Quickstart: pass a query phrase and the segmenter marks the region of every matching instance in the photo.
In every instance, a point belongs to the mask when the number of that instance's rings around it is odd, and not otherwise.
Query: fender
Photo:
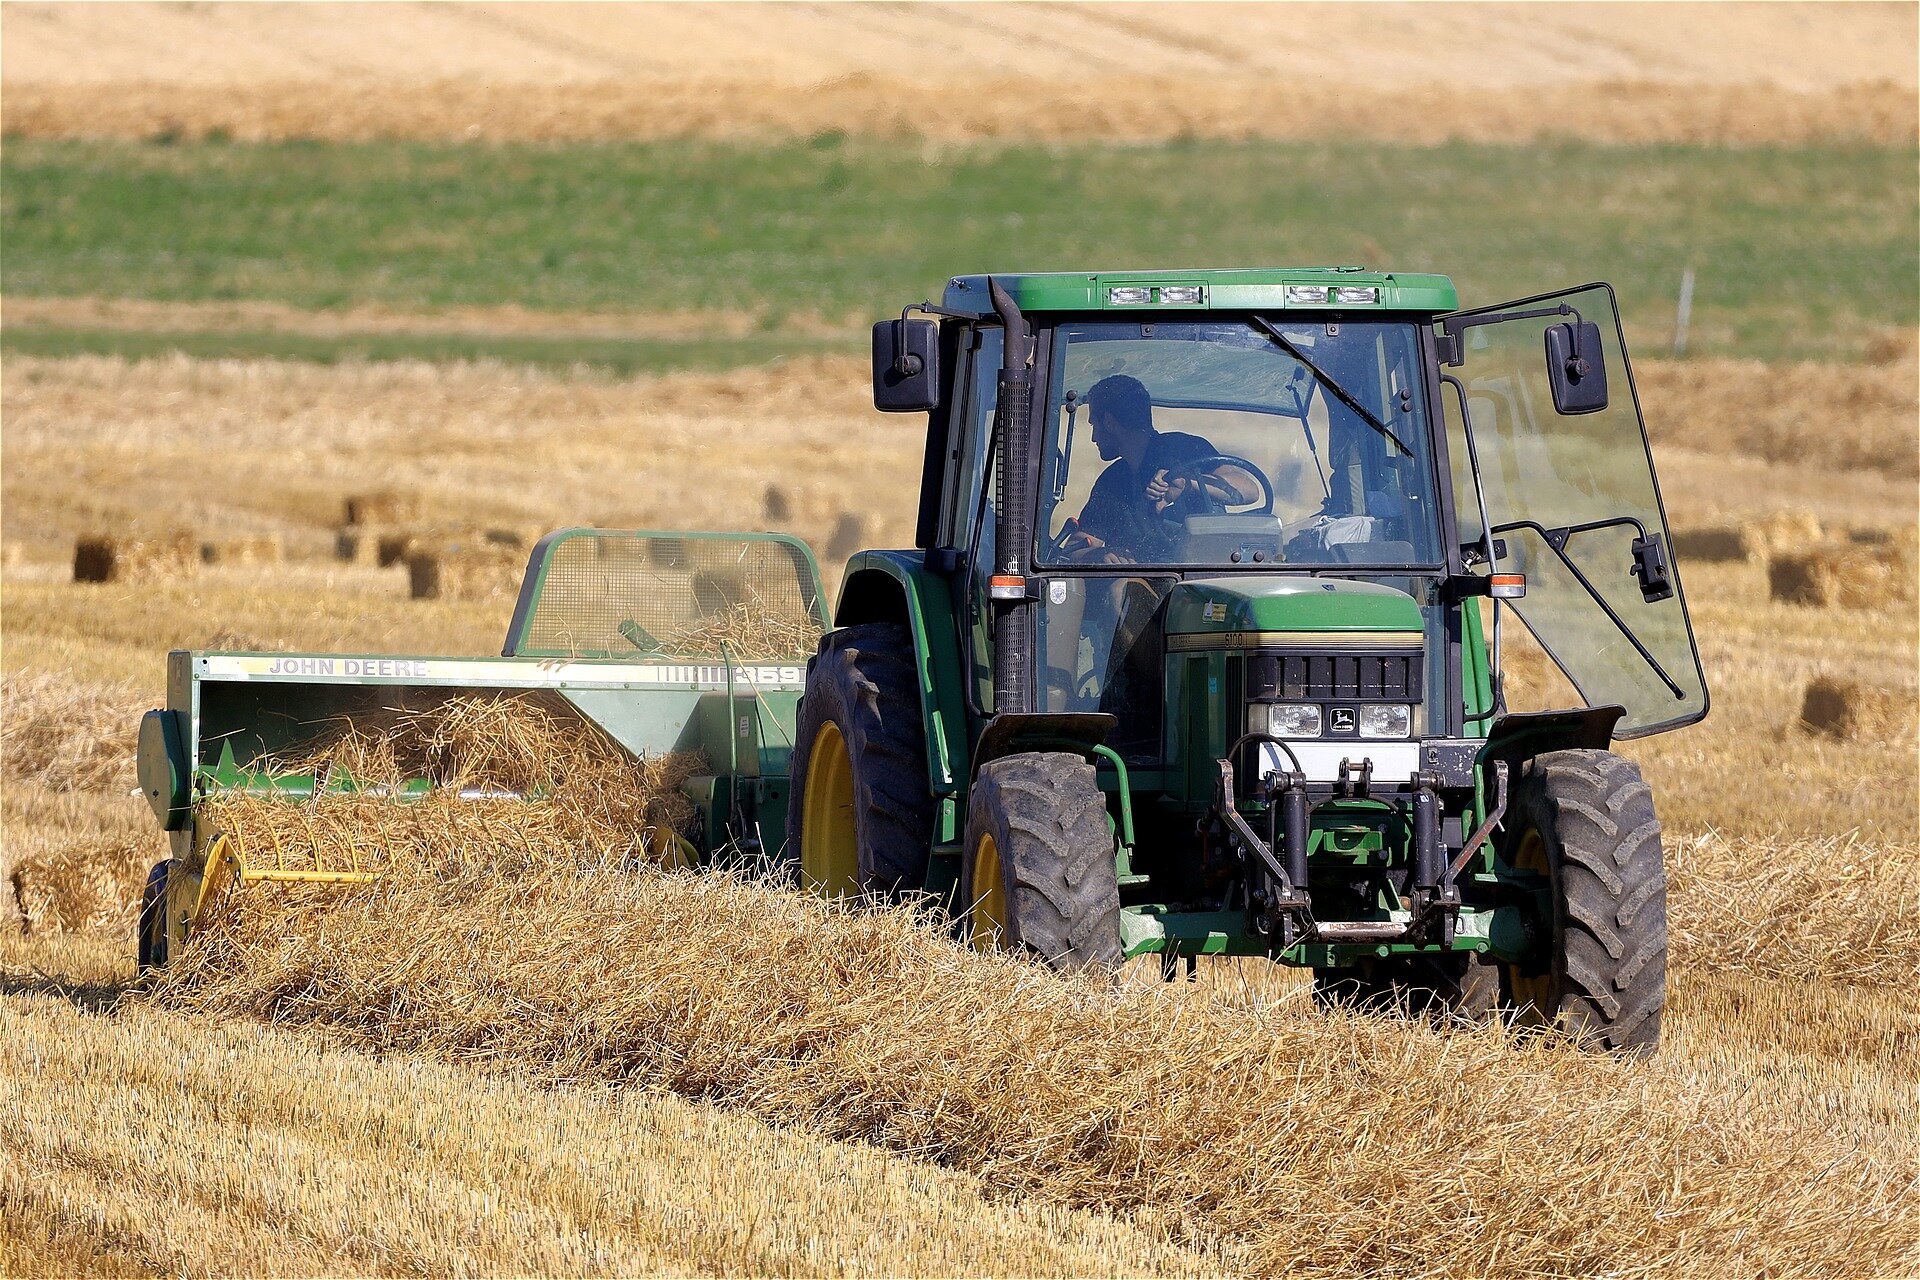
[[[1495,721],[1486,744],[1479,753],[1479,764],[1484,771],[1496,760],[1505,760],[1516,769],[1519,764],[1542,753],[1567,749],[1609,749],[1613,741],[1613,729],[1626,712],[1622,706],[1609,705],[1595,708],[1509,714]]]
[[[961,792],[970,771],[963,669],[948,582],[926,568],[921,550],[875,550],[858,553],[849,562],[834,616],[835,627],[890,620],[907,624],[914,644],[927,746],[928,781],[934,795],[951,796]]]
[[[1001,757],[1028,751],[1066,751],[1086,756],[1092,762],[1096,750],[1117,724],[1117,717],[1109,713],[1066,712],[1002,713],[993,717],[983,729],[974,750],[972,766],[975,776],[981,766]]]

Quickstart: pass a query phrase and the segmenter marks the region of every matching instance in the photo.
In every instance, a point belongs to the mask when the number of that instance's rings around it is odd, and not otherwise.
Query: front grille
[[[1423,696],[1424,653],[1418,649],[1409,651],[1268,652],[1252,654],[1248,661],[1247,698],[1257,701],[1338,702],[1420,702]]]

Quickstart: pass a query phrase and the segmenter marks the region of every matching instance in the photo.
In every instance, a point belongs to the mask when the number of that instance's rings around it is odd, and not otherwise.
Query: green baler
[[[800,652],[778,653],[767,638],[817,636],[823,621],[818,569],[806,544],[788,536],[567,529],[543,537],[531,555],[501,658],[465,658],[355,654],[175,652],[169,656],[167,707],[145,715],[139,739],[140,785],[171,841],[171,857],[153,870],[140,928],[143,964],[163,963],[228,883],[287,880],[358,883],[372,875],[356,863],[288,868],[260,851],[244,849],[209,820],[207,800],[239,788],[299,804],[319,788],[351,789],[356,780],[285,773],[274,762],[297,759],[346,724],[401,712],[425,712],[453,698],[526,698],[557,717],[591,723],[635,756],[698,751],[711,767],[686,783],[701,817],[687,844],[703,860],[724,850],[752,859],[778,856],[784,842],[793,725],[810,641],[795,640]],[[754,635],[728,643],[726,627],[750,609]],[[432,783],[419,779],[401,788],[397,803],[427,792]]]
[[[965,277],[874,329],[874,402],[883,410],[928,415],[916,548],[854,556],[798,717],[791,833],[804,881],[831,893],[931,890],[978,945],[1016,948],[1063,967],[1103,967],[1157,953],[1170,976],[1202,954],[1254,954],[1313,969],[1322,1000],[1562,1021],[1598,1047],[1641,1052],[1656,1044],[1665,989],[1665,877],[1650,793],[1613,741],[1679,728],[1705,716],[1707,699],[1611,291],[1604,284],[1463,312],[1446,278],[1337,268]],[[1516,614],[1578,690],[1578,705],[1520,712],[1504,698],[1500,629]]]

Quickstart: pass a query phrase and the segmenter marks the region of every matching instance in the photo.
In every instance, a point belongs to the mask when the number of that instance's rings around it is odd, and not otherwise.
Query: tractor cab
[[[928,415],[916,549],[855,556],[820,660],[860,673],[863,653],[908,675],[884,736],[851,725],[858,699],[810,675],[796,742],[797,845],[808,878],[875,891],[923,887],[943,896],[974,937],[1067,964],[1113,963],[1130,954],[1260,953],[1315,969],[1326,993],[1424,1001],[1470,977],[1566,1013],[1565,914],[1554,915],[1565,843],[1516,837],[1524,804],[1536,835],[1560,766],[1614,778],[1611,742],[1697,722],[1708,704],[1611,290],[1601,285],[1464,312],[1445,277],[1335,269],[956,277],[942,296],[874,326],[874,393],[880,409]],[[1578,690],[1580,704],[1522,714],[1505,705],[1501,646],[1511,611]],[[922,771],[925,802],[829,829],[828,810],[905,784],[862,775],[860,739],[883,737]],[[841,792],[808,791],[809,734],[825,727]],[[1620,1044],[1644,1032],[1607,1022]],[[1088,890],[1087,865],[1113,864]]]

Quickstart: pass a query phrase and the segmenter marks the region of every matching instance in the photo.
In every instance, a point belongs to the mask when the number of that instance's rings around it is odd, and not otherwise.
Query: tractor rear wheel
[[[166,901],[169,861],[163,860],[151,868],[143,892],[138,922],[137,961],[139,972],[144,972],[164,966],[167,962]]]
[[[970,935],[976,948],[1017,950],[1033,954],[1058,970],[1116,970],[1123,958],[1115,850],[1105,797],[1097,786],[1094,766],[1074,753],[1034,752],[1006,756],[983,765],[969,795],[960,901],[969,914]]]
[[[1607,750],[1568,750],[1543,754],[1529,761],[1515,786],[1515,801],[1501,853],[1516,870],[1538,873],[1548,881],[1547,906],[1535,923],[1538,944],[1529,963],[1502,965],[1503,995],[1525,1023],[1560,1025],[1592,1048],[1644,1056],[1657,1048],[1664,1004],[1668,932],[1665,877],[1659,827],[1649,789],[1635,764]]]
[[[934,802],[927,778],[925,737],[912,639],[906,627],[876,622],[829,631],[808,667],[805,690],[797,715],[790,802],[803,887],[828,896],[893,895],[924,886],[932,838]]]

